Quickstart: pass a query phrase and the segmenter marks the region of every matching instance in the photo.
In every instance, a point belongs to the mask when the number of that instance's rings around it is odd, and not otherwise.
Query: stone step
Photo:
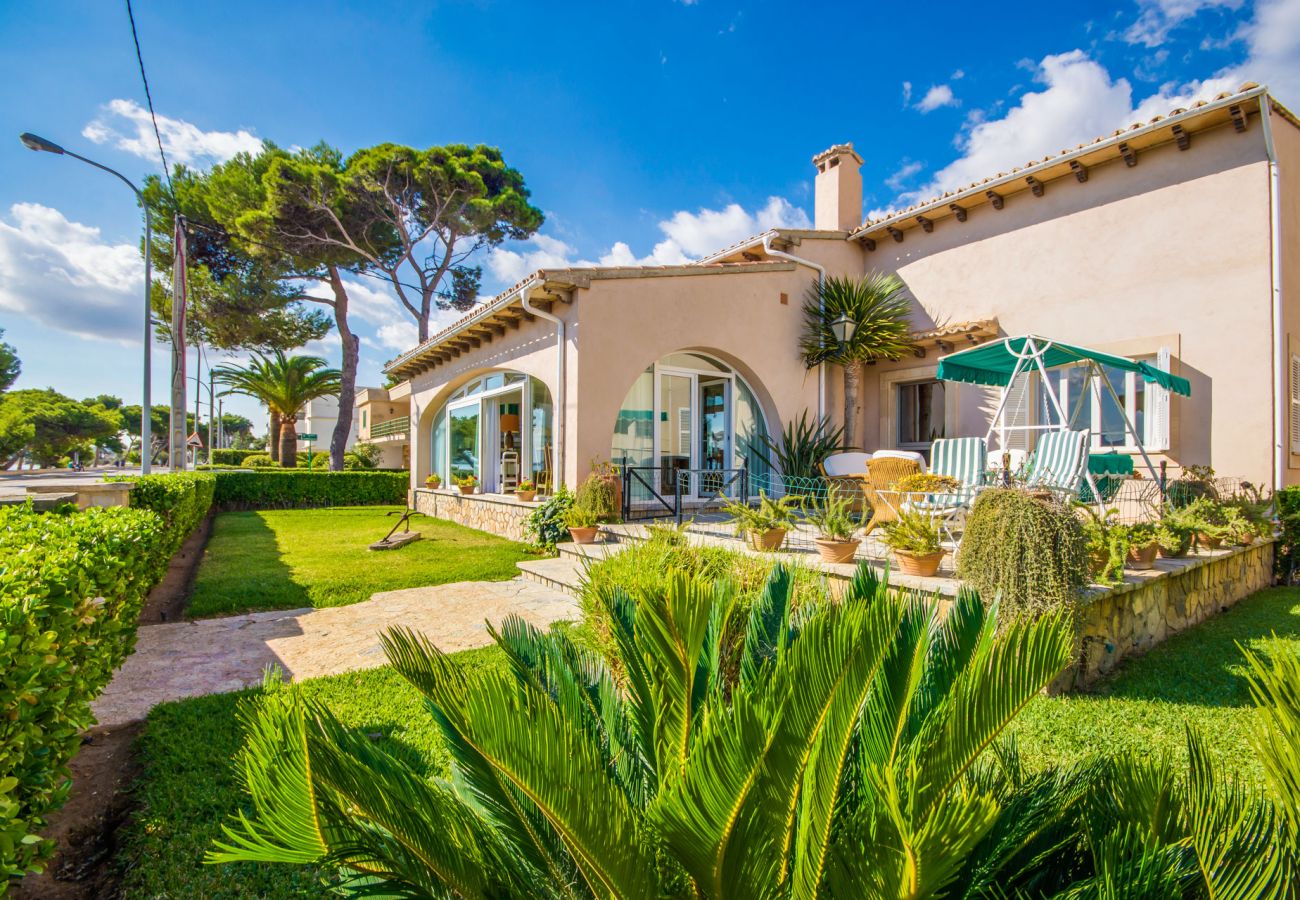
[[[590,544],[578,544],[574,542],[563,542],[558,544],[556,548],[561,558],[571,558],[581,560],[601,561],[627,548],[625,544],[621,544],[614,541],[608,541]]]
[[[524,579],[577,597],[581,586],[584,567],[582,559],[570,555],[546,559],[521,561],[516,564]]]

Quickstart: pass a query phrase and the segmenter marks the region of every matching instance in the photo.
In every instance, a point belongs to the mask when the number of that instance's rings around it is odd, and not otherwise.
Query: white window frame
[[[1148,382],[1144,387],[1145,407],[1143,411],[1142,439],[1147,452],[1163,452],[1169,450],[1169,391]],[[1132,442],[1132,436],[1125,427],[1124,444],[1110,445],[1102,443],[1102,400],[1110,394],[1097,376],[1088,381],[1087,388],[1091,393],[1089,412],[1090,446],[1093,450],[1126,453],[1138,453],[1141,449]],[[1130,422],[1137,428],[1137,372],[1124,372],[1123,392],[1124,412]],[[1057,385],[1061,406],[1068,413],[1072,413],[1078,398],[1071,396],[1069,378],[1072,367],[1059,370]],[[1136,361],[1146,361],[1168,371],[1169,355],[1165,347],[1155,354],[1143,354],[1130,357]]]

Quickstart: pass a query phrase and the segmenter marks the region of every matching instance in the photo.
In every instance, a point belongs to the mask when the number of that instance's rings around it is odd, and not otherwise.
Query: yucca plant
[[[778,440],[764,432],[758,435],[756,443],[751,443],[747,451],[765,459],[787,479],[787,489],[796,491],[800,488],[789,479],[818,479],[822,476],[820,465],[826,457],[845,449],[844,430],[827,422],[810,418],[808,411],[804,410],[798,420],[786,423]]]
[[[844,374],[844,429],[848,445],[861,447],[858,408],[863,365],[870,361],[900,359],[914,350],[910,320],[911,306],[902,281],[892,273],[874,272],[862,277],[828,277],[820,280],[809,289],[803,305],[803,329],[800,340],[801,354],[808,369],[829,362],[841,366]],[[849,341],[841,345],[834,333],[833,322],[845,315],[854,322],[854,332]]]
[[[512,616],[493,637],[510,658],[511,671],[464,672],[418,634],[391,629],[383,640],[390,663],[425,696],[453,759],[453,776],[430,781],[290,688],[275,690],[243,712],[250,737],[237,763],[251,798],[251,812],[234,820],[209,859],[311,863],[342,871],[345,889],[359,895],[409,896],[666,897],[846,896],[919,897],[960,890],[963,867],[976,864],[996,883],[1005,861],[991,857],[986,842],[1001,821],[999,794],[977,780],[982,758],[1006,725],[1068,662],[1070,630],[1059,616],[996,626],[997,611],[964,592],[942,618],[929,598],[899,595],[862,566],[840,602],[809,603],[792,614],[790,573],[778,565],[749,613],[739,671],[722,665],[721,641],[737,606],[732,588],[676,576],[666,591],[634,601],[618,588],[605,593],[622,675],[617,683],[605,661],[555,631],[543,633]],[[1033,843],[1032,834],[1006,836],[997,846],[1007,860]]]

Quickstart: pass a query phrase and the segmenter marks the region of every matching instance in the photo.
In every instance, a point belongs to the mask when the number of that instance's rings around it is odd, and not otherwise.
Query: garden
[[[1265,500],[1203,473],[1183,481],[1151,529],[1009,486],[984,492],[967,522],[959,567],[982,559],[986,568],[949,601],[895,584],[872,564],[848,564],[837,579],[812,555],[760,553],[667,525],[586,569],[575,621],[541,629],[512,616],[491,625],[492,646],[443,656],[424,636],[397,626],[382,635],[387,665],[287,685],[271,673],[262,687],[156,705],[135,740],[130,806],[105,865],[123,896],[299,896],[328,888],[351,894],[722,896],[1096,896],[1141,887],[1141,896],[1287,896],[1296,870],[1300,821],[1300,594],[1288,586],[1264,590],[1134,658],[1084,692],[1046,692],[1078,656],[1080,589],[1150,540],[1171,557],[1210,542],[1254,542],[1277,511],[1279,572],[1289,582],[1297,491]],[[55,849],[38,836],[68,795],[67,775],[95,698],[131,649],[138,612],[173,552],[213,507],[219,510],[185,612],[190,617],[358,603],[378,591],[420,584],[509,579],[530,549],[444,521],[415,520],[424,538],[392,553],[364,549],[395,508],[382,472],[219,471],[139,480],[133,508],[47,514],[5,509],[0,554],[43,553],[40,570],[13,565],[5,589],[11,723],[4,746],[13,768],[3,851],[12,876],[38,869]],[[614,517],[613,484],[602,472],[537,510],[537,542]],[[859,528],[863,512],[833,490],[821,505],[772,498],[737,515],[742,530],[764,531],[754,516],[791,516],[831,536]],[[906,514],[881,528],[887,536],[922,528]]]

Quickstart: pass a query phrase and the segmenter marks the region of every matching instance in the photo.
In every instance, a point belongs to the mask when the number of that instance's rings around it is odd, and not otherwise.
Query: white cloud
[[[1251,80],[1267,85],[1280,101],[1294,108],[1300,104],[1300,0],[1260,0],[1255,6],[1253,19],[1240,28],[1237,36],[1246,42],[1248,50],[1246,62],[1219,73],[1219,82],[1230,82],[1233,89],[1242,81]]]
[[[0,220],[0,308],[50,327],[86,337],[139,344],[143,329],[143,260],[136,244],[107,244],[97,228],[70,221],[59,211],[36,203],[17,203],[10,207],[8,221]]]
[[[1124,39],[1130,43],[1150,47],[1156,47],[1162,44],[1174,28],[1208,8],[1225,8],[1235,10],[1241,6],[1241,0],[1138,0],[1140,12],[1138,19],[1124,32]]]
[[[158,126],[169,161],[187,164],[223,162],[240,152],[258,152],[262,140],[243,128],[234,132],[201,130],[198,126],[183,120],[158,115]],[[101,113],[83,129],[82,135],[98,145],[108,143],[119,149],[149,160],[155,159],[158,153],[157,142],[148,110],[130,99],[115,99],[102,108]]]
[[[922,113],[927,113],[942,107],[959,105],[960,101],[955,97],[951,88],[948,84],[933,85],[914,107]]]
[[[665,238],[657,243],[649,254],[638,257],[626,242],[617,241],[595,261],[576,259],[576,248],[557,238],[542,233],[516,245],[519,249],[495,248],[489,253],[486,263],[489,272],[504,286],[513,284],[540,268],[556,268],[568,266],[595,266],[670,265],[682,264],[701,257],[753,234],[777,227],[810,228],[811,222],[806,213],[783,198],[772,195],[762,207],[751,212],[734,203],[719,209],[703,209],[693,212],[680,210],[658,224]]]
[[[913,84],[909,81],[904,81],[902,84],[902,101],[904,107],[910,105],[913,89]]]
[[[885,180],[885,184],[892,190],[896,191],[900,191],[910,178],[920,172],[923,168],[923,163],[916,161],[907,161],[895,172]]]
[[[352,330],[358,331],[358,325],[363,324],[373,329],[373,337],[361,333],[362,342],[380,349],[404,352],[418,344],[418,330],[415,320],[400,302],[390,286],[377,279],[368,278],[364,280],[343,279],[348,295],[348,309]],[[443,320],[450,321],[460,313],[440,311],[434,314],[430,323],[430,334],[440,329]],[[313,284],[306,291],[313,296],[330,297],[331,293],[325,284]],[[338,348],[337,332],[332,331],[324,338]]]

